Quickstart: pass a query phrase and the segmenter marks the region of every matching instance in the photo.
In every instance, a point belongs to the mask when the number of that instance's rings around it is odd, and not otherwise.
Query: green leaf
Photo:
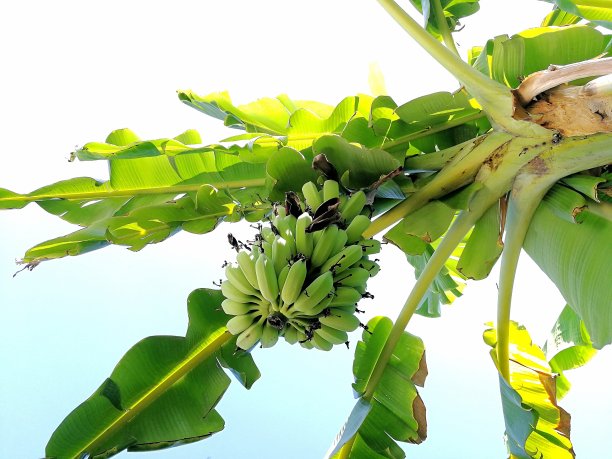
[[[559,26],[572,25],[578,23],[582,18],[557,8],[555,8],[542,20],[541,27],[555,26]]]
[[[471,15],[475,13],[479,10],[479,0],[442,0],[440,1],[450,32],[455,31],[460,24],[460,19]],[[424,24],[428,31],[436,37],[440,36],[439,28],[429,0],[409,0],[423,15],[424,19]]]
[[[381,178],[400,167],[402,163],[392,155],[380,149],[368,149],[351,143],[339,136],[333,135],[326,135],[317,139],[313,145],[314,154],[325,154],[328,160],[338,171],[339,176],[343,178],[343,184],[350,189],[365,189]]]
[[[576,16],[581,17],[596,24],[612,30],[612,9],[610,3],[604,0],[543,0],[555,4],[561,10]]]
[[[60,458],[109,457],[124,450],[139,451],[159,449],[199,440],[223,429],[224,422],[214,408],[229,385],[229,379],[219,365],[218,359],[221,346],[232,338],[225,328],[227,317],[220,308],[223,297],[219,291],[202,289],[193,291],[188,300],[189,326],[185,337],[159,336],[146,338],[131,348],[120,361],[110,376],[92,396],[70,413],[53,434],[46,448],[46,456]],[[231,365],[239,370],[246,365]],[[233,360],[225,358],[225,365]]]
[[[507,445],[512,457],[523,459],[535,458],[570,459],[575,457],[569,437],[570,417],[568,413],[557,405],[557,398],[555,388],[555,377],[541,349],[532,343],[529,335],[525,328],[511,321],[510,328],[510,379],[509,383],[499,374],[503,410],[506,427]],[[496,366],[496,329],[490,328],[484,332],[485,342],[493,348],[491,355]]]
[[[284,147],[267,162],[267,174],[270,181],[272,190],[271,199],[275,199],[279,200],[284,199],[284,193],[287,191],[301,190],[303,184],[310,181],[316,181],[318,176],[311,166],[311,161],[306,158],[298,151],[288,147]]]
[[[478,69],[492,78],[511,87],[517,87],[523,77],[527,76],[534,72],[548,68],[551,64],[562,65],[591,59],[606,52],[606,48],[610,42],[610,37],[604,35],[594,28],[584,25],[573,25],[564,27],[544,27],[529,29],[511,37],[503,35],[488,41],[483,51],[479,56],[474,65]]]
[[[488,277],[492,269],[503,250],[503,244],[500,233],[501,229],[500,214],[499,206],[495,205],[488,209],[484,215],[480,218],[474,227],[457,264],[457,270],[464,276],[469,279],[480,280]]]
[[[343,430],[347,435],[340,434],[328,452],[326,458],[337,457],[338,453],[347,458],[356,459],[377,457],[404,458],[405,454],[396,441],[419,443],[426,439],[426,430],[425,407],[415,385],[423,386],[427,373],[423,341],[405,331],[396,346],[370,401],[360,397]],[[391,320],[385,317],[375,317],[368,322],[368,328],[363,334],[362,340],[357,344],[353,369],[355,380],[353,387],[357,394],[362,396],[364,392],[393,325]],[[349,441],[350,434],[355,432],[354,441]]]
[[[558,318],[551,331],[551,335],[546,342],[543,349],[547,356],[552,370],[558,374],[555,380],[557,391],[557,398],[560,399],[569,391],[570,384],[563,372],[567,370],[571,370],[584,365],[594,356],[596,352],[584,323],[572,308],[566,305]]]
[[[612,231],[611,204],[588,201],[588,206],[577,215],[567,213],[567,208],[554,198],[556,194],[553,188],[553,194],[547,195],[535,213],[524,243],[524,248],[530,256],[555,284],[567,302],[584,322],[595,347],[599,349],[612,342],[612,311],[609,306],[612,302],[612,289],[600,287],[609,283],[609,273],[601,266],[607,266],[612,258],[612,244],[610,238]]]

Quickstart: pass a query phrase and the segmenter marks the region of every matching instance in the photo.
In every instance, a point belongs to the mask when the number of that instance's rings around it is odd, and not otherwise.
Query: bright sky
[[[174,90],[190,88],[203,94],[227,88],[238,103],[287,92],[293,98],[337,103],[345,96],[368,91],[368,65],[376,61],[384,72],[389,93],[399,103],[436,90],[455,90],[456,82],[412,42],[373,0],[250,1],[204,2],[200,1],[96,2],[26,0],[2,3],[0,112],[2,138],[0,187],[25,192],[54,181],[75,176],[107,177],[103,163],[67,163],[70,151],[88,141],[102,141],[111,130],[128,126],[143,138],[171,137],[188,128],[197,128],[210,143],[229,135],[217,122],[179,103]],[[185,334],[187,293],[198,287],[210,287],[220,277],[222,260],[231,256],[225,241],[227,226],[204,238],[183,233],[137,254],[115,247],[80,257],[51,262],[13,279],[14,259],[35,243],[72,231],[72,227],[32,205],[22,211],[0,212],[0,303],[3,315],[0,337],[0,458],[41,458],[48,437],[64,416],[92,393],[131,345],[150,334]],[[203,442],[150,455],[154,458],[317,458],[325,452],[352,408],[352,353],[340,347],[327,354],[283,345],[254,354],[264,377],[248,392],[234,382],[217,408],[226,420],[226,430]],[[405,447],[411,457],[504,458],[503,429],[495,371],[481,338],[484,322],[495,318],[495,273],[489,280],[469,285],[468,292],[437,321],[416,318],[408,329],[425,339],[430,375],[421,393],[428,408],[429,440],[419,447]],[[609,431],[611,400],[597,395],[609,393],[608,374],[612,359],[608,350],[587,366],[569,375],[575,390],[561,403],[573,416],[573,441],[579,457],[600,457],[598,452],[612,449]],[[551,5],[533,0],[482,1],[482,12],[457,35],[461,53],[493,36],[537,25]],[[525,259],[515,292],[514,317],[528,326],[536,342],[542,344],[564,302],[550,283]],[[397,251],[387,247],[383,255],[384,267],[370,288],[377,298],[367,305],[370,315],[384,314],[394,318],[414,277]],[[230,231],[246,235],[245,228]]]

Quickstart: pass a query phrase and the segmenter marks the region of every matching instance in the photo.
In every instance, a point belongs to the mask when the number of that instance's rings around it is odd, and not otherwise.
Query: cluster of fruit
[[[282,337],[291,344],[300,343],[303,347],[330,350],[337,344],[348,344],[348,333],[362,324],[355,314],[360,298],[372,296],[366,291],[367,280],[379,272],[380,266],[367,256],[380,252],[380,242],[373,239],[364,239],[361,234],[371,225],[370,217],[362,214],[366,205],[366,194],[361,190],[348,195],[341,194],[338,182],[326,179],[321,190],[312,181],[301,187],[305,202],[301,202],[296,193],[287,193],[284,205],[276,205],[269,226],[260,225],[259,232],[249,245],[234,240],[233,244],[238,252],[235,264],[228,264],[225,271],[227,279],[220,285],[225,298],[222,304],[223,311],[233,316],[227,323],[228,331],[238,336],[237,345],[246,350],[260,342],[262,347],[271,347]]]

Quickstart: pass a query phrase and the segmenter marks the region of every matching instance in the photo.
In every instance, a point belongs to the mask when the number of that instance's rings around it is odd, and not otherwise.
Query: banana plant
[[[466,62],[459,58],[453,36],[463,18],[479,11],[478,0],[410,0],[423,16],[423,27],[392,0],[378,0],[392,19],[459,81],[458,89],[428,94],[398,105],[390,96],[348,96],[335,106],[281,96],[236,106],[225,91],[202,96],[187,90],[177,93],[182,103],[243,132],[205,146],[196,130],[188,130],[172,138],[144,140],[128,129],[115,130],[102,142],[90,142],[75,151],[70,160],[108,162],[109,180],[102,182],[86,177],[71,178],[23,194],[0,188],[0,209],[19,209],[33,203],[79,228],[28,249],[20,262],[30,271],[44,262],[120,244],[136,251],[182,231],[206,235],[223,222],[248,221],[255,229],[252,242],[227,237],[236,255],[218,289],[197,289],[188,298],[189,327],[184,337],[148,337],[129,350],[101,386],[59,424],[44,452],[48,458],[106,458],[120,452],[154,450],[201,440],[222,430],[225,422],[215,408],[230,383],[226,368],[248,389],[261,376],[251,355],[282,340],[308,348],[328,350],[347,341],[348,332],[364,328],[353,359],[355,406],[327,453],[328,458],[403,458],[406,454],[398,442],[421,443],[427,438],[426,408],[417,388],[425,383],[427,372],[424,341],[405,331],[414,313],[436,318],[463,290],[468,279],[485,279],[501,257],[497,317],[484,332],[498,376],[510,458],[574,458],[568,414],[557,402],[570,388],[563,372],[585,364],[597,350],[612,342],[612,292],[606,267],[612,255],[612,144],[611,36],[601,30],[612,27],[612,9],[603,2],[558,1],[541,26],[510,37],[501,35],[470,51]],[[526,329],[510,319],[513,284],[522,248],[539,265],[567,301],[544,349],[533,343]],[[362,297],[368,299],[366,284],[385,262],[369,258],[379,251],[381,239],[402,251],[418,278],[397,318],[375,317],[365,324],[358,319]]]

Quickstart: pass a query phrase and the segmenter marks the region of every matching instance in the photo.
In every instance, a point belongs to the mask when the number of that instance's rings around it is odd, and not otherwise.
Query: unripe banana
[[[283,205],[276,205],[274,208],[275,215],[280,218],[282,218],[286,216],[287,215],[286,210]]]
[[[351,332],[355,330],[359,327],[360,321],[354,314],[354,309],[352,312],[344,310],[345,309],[330,308],[329,313],[326,315],[318,318],[322,325],[346,332]]]
[[[333,293],[329,292],[331,293],[325,297],[318,303],[311,308],[307,310],[299,312],[300,311],[293,311],[293,316],[300,318],[311,318],[317,316],[330,306],[331,302],[333,299]]]
[[[254,303],[247,303],[239,302],[232,300],[226,298],[221,304],[223,310],[226,314],[231,315],[237,316],[245,314],[259,309],[259,305]]]
[[[305,260],[299,259],[293,263],[289,269],[286,280],[281,291],[281,298],[286,305],[291,305],[296,301],[302,291],[303,285],[307,275],[307,266]]]
[[[365,286],[369,277],[369,273],[366,269],[360,268],[349,268],[334,278],[334,285],[352,287],[362,293],[365,293]]]
[[[330,253],[330,257],[332,257],[339,253],[345,246],[349,237],[347,235],[345,231],[346,230],[338,229],[338,233],[337,233],[335,245]]]
[[[312,255],[313,247],[313,233],[307,233],[306,230],[312,222],[312,217],[307,213],[302,213],[296,222],[296,231],[295,235],[296,249],[297,253],[301,254],[308,258]]]
[[[279,232],[281,236],[287,239],[293,239],[295,234],[296,225],[297,219],[294,215],[288,215],[278,220],[278,225],[276,225]]]
[[[363,249],[363,253],[368,255],[375,254],[379,253],[381,249],[381,242],[375,239],[365,239],[358,242],[359,245],[361,245]]]
[[[271,244],[273,241],[276,235],[270,227],[265,226],[261,228],[261,235],[263,240]]]
[[[272,304],[273,309],[277,309],[278,287],[278,281],[274,266],[271,260],[263,254],[258,259],[255,265],[258,283],[262,296]]]
[[[233,335],[237,335],[248,329],[255,321],[261,319],[261,313],[257,312],[247,314],[239,315],[233,317],[227,322],[226,326],[229,332],[233,334]]]
[[[279,331],[277,328],[273,327],[266,321],[264,325],[261,337],[260,343],[263,348],[268,348],[274,346],[277,342],[279,338]]]
[[[333,276],[331,272],[328,271],[318,276],[314,281],[312,281],[308,286],[299,296],[291,308],[295,311],[304,312],[310,311],[315,307],[328,295],[333,292]]]
[[[316,267],[320,266],[326,262],[335,245],[336,239],[338,232],[338,227],[335,225],[330,225],[324,229],[314,247],[311,259],[311,266]]]
[[[323,202],[327,201],[331,199],[339,197],[339,183],[334,180],[326,180],[323,185]]]
[[[262,335],[264,326],[265,319],[261,319],[253,324],[239,335],[236,343],[238,347],[244,350],[247,350],[253,347],[260,339]]]
[[[363,258],[358,262],[357,262],[355,267],[359,267],[368,270],[370,274],[370,277],[374,277],[380,271],[380,267],[379,264],[374,261],[370,260],[367,258]]]
[[[319,334],[318,335],[315,331],[310,341],[308,341],[318,349],[325,351],[329,351],[333,348],[333,344],[324,338]]]
[[[338,344],[342,344],[348,341],[348,336],[346,331],[338,329],[322,324],[321,323],[321,327],[313,332],[323,338],[327,341],[334,345]]]
[[[362,297],[360,292],[355,289],[351,287],[339,286],[335,289],[335,293],[333,298],[329,305],[331,308],[335,307],[350,306],[354,310],[356,305]]]
[[[268,241],[263,241],[261,245],[261,249],[260,253],[262,253],[266,255],[267,257],[271,257],[272,255],[272,243],[266,242]],[[274,238],[273,241],[275,240]]]
[[[284,334],[284,337],[287,342],[292,345],[298,342],[298,331],[295,327],[291,326],[289,326],[286,330]]]
[[[351,222],[356,216],[360,214],[364,207],[367,199],[366,195],[363,191],[359,190],[351,195],[345,205],[340,207],[340,212],[343,219],[346,223]]]
[[[321,272],[327,271],[331,271],[336,275],[344,271],[362,260],[363,251],[361,247],[357,245],[352,245],[345,248],[337,254],[329,259],[321,268]]]
[[[258,289],[258,285],[257,278],[255,271],[255,261],[250,254],[251,253],[242,250],[237,253],[236,260],[245,277],[254,289]]]
[[[228,280],[234,287],[243,293],[247,295],[260,296],[258,291],[254,289],[252,285],[248,281],[240,268],[229,265],[225,267],[225,273]]]
[[[283,289],[290,267],[289,265],[286,265],[280,272],[278,276],[278,288],[280,292]]]
[[[302,187],[302,192],[304,196],[305,200],[307,204],[310,208],[313,214],[317,209],[323,202],[319,193],[318,187],[315,183],[311,182],[306,182]]]
[[[237,288],[235,286],[231,281],[227,280],[222,282],[221,286],[221,290],[224,296],[229,299],[238,302],[247,303],[254,302],[261,299],[259,295],[257,296],[246,294]]]
[[[272,260],[274,268],[276,272],[280,273],[284,266],[288,265],[289,261],[292,257],[291,249],[285,240],[281,237],[277,237],[272,245]]]
[[[370,226],[371,222],[369,218],[364,215],[356,215],[346,229],[347,237],[347,243],[351,244],[359,241],[362,237],[363,232]]]

